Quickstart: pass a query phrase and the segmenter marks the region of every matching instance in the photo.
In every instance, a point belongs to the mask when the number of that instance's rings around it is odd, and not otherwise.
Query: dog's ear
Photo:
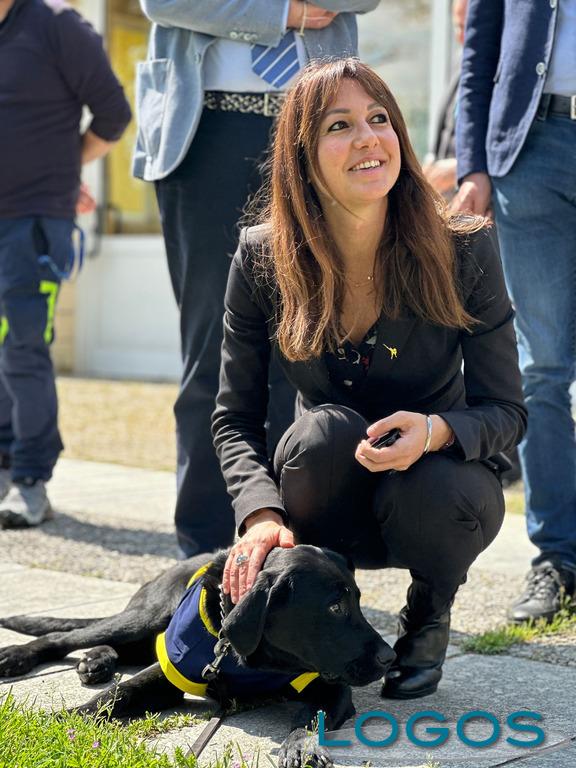
[[[246,657],[255,651],[262,637],[273,579],[270,573],[261,572],[252,587],[226,617],[223,623],[223,631],[236,652],[242,657]]]

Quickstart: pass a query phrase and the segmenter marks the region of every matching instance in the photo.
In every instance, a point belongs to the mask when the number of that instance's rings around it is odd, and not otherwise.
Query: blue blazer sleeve
[[[457,108],[456,135],[457,170],[459,180],[474,172],[487,172],[486,141],[493,87],[497,72],[500,55],[500,45],[504,15],[504,0],[470,0],[468,8],[466,31]]]

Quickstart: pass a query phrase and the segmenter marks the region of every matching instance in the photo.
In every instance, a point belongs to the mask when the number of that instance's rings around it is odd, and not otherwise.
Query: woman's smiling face
[[[398,138],[384,106],[378,103],[355,81],[348,78],[343,80],[333,101],[325,112],[320,125],[318,145],[318,165],[321,176],[320,184],[315,184],[321,201],[336,200],[349,210],[359,212],[371,204],[385,201],[389,192],[397,181],[401,165],[401,156]]]

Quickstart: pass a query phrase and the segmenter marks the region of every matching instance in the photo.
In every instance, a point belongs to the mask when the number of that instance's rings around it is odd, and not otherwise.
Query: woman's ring
[[[243,553],[241,553],[236,557],[236,561],[235,561],[238,566],[242,565],[248,561],[249,560],[249,556]]]

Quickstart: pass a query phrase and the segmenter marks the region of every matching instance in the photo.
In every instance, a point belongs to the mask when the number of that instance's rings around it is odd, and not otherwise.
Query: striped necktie
[[[280,88],[292,78],[300,70],[294,32],[291,30],[284,35],[278,46],[253,45],[251,49],[252,69],[257,75],[276,88]]]

